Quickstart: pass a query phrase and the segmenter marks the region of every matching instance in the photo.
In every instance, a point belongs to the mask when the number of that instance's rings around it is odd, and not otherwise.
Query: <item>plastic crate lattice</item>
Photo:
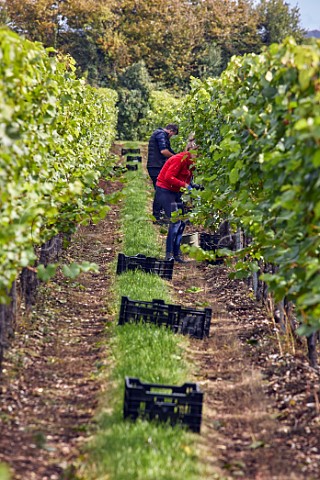
[[[212,315],[212,309],[209,308],[199,309],[190,308],[178,305],[166,304],[163,300],[155,299],[151,302],[130,300],[127,296],[122,296],[118,325],[122,325],[126,323],[140,323],[138,322],[151,323],[160,326],[164,325],[172,330],[173,332],[191,336],[198,339],[202,339],[209,336],[210,327]]]
[[[151,420],[157,420],[163,422],[168,422],[172,425],[179,423],[185,425],[193,432],[199,433],[201,428],[202,410],[203,394],[196,383],[186,383],[181,386],[164,385],[145,383],[136,378],[126,377],[125,382],[124,411],[124,418],[129,418],[133,420],[140,418]]]
[[[128,155],[126,158],[127,161],[130,162],[136,162],[134,163],[140,162],[141,164],[142,160],[142,157],[137,155],[133,156],[134,155]]]
[[[152,257],[146,257],[145,255],[139,254],[135,256],[127,256],[122,253],[118,254],[117,268],[116,273],[119,274],[129,270],[141,270],[147,273],[151,273],[159,275],[162,278],[171,280],[172,279],[174,260],[160,260],[156,258]]]
[[[122,148],[121,153],[121,155],[134,154],[140,154],[140,148]]]
[[[126,164],[126,166],[127,170],[132,171],[134,171],[138,170],[138,164],[136,163],[132,164]]]

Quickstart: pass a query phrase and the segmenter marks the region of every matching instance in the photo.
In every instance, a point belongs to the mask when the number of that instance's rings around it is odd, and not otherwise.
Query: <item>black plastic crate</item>
[[[122,171],[123,169],[123,165],[119,165],[119,164],[117,165],[113,165],[112,169],[114,169],[112,170],[116,172],[118,171]]]
[[[210,250],[215,250],[219,249],[226,248],[232,249],[234,240],[232,235],[227,235],[223,236],[218,233],[213,233],[213,234],[201,232],[199,236],[199,245],[202,249],[207,251]]]
[[[201,232],[199,238],[199,245],[203,250],[208,251],[214,251],[214,252],[218,249],[227,248],[233,251],[234,247],[234,240],[232,236],[228,235],[222,236],[221,234],[217,233],[212,234],[206,233]],[[219,265],[224,263],[224,257],[218,258],[215,260],[208,261],[208,264]]]
[[[160,260],[156,258],[152,257],[146,257],[145,255],[139,254],[135,256],[127,256],[122,253],[118,254],[117,268],[116,273],[119,274],[129,270],[135,270],[139,269],[147,273],[151,273],[159,275],[162,278],[172,280],[174,260]]]
[[[127,296],[122,296],[118,325],[122,325],[126,323],[137,323],[141,322],[150,323],[160,326],[164,325],[176,333],[192,336],[193,338],[202,339],[209,336],[210,327],[212,315],[212,309],[208,308],[200,309],[190,308],[178,305],[166,304],[163,300],[155,299],[151,302],[130,300]]]
[[[140,154],[140,148],[122,148],[121,153],[121,155],[134,154]]]
[[[142,157],[138,155],[132,156],[134,155],[128,155],[126,158],[127,161],[130,162],[142,162]]]
[[[136,163],[132,164],[126,164],[126,166],[127,170],[132,171],[134,171],[138,170],[138,164]]]
[[[125,377],[125,384],[124,407],[124,418],[128,418],[132,420],[139,418],[164,422],[168,422],[172,425],[178,424],[182,424],[186,426],[192,431],[196,433],[200,433],[202,414],[203,394],[196,383],[186,383],[181,386],[176,386],[144,383],[137,378]]]
[[[212,234],[201,232],[199,238],[199,244],[202,249],[206,251],[210,250],[214,250],[214,251],[219,248],[218,246],[220,239],[220,235],[218,234]]]

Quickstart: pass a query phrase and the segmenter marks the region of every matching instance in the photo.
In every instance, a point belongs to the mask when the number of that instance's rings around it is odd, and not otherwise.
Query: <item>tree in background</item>
[[[9,25],[12,29],[33,41],[40,41],[46,46],[71,55],[76,60],[79,75],[86,75],[88,82],[97,87],[109,87],[117,90],[119,97],[119,112],[118,133],[121,139],[144,139],[148,122],[141,122],[144,117],[153,118],[149,111],[157,104],[149,98],[153,90],[165,90],[169,93],[178,96],[189,89],[190,77],[203,78],[220,75],[233,55],[241,55],[252,52],[259,53],[263,45],[281,41],[287,35],[291,35],[300,42],[304,32],[299,26],[300,16],[298,7],[291,8],[282,0],[261,0],[255,6],[252,0],[24,0],[0,0],[0,22]],[[161,110],[157,107],[157,117]]]
[[[221,61],[221,68],[219,74],[225,67],[232,55],[241,55],[251,52],[259,52],[261,48],[261,38],[258,32],[259,15],[257,11],[253,6],[251,0],[241,0],[237,1],[231,0],[207,0],[203,2],[199,0],[196,13],[203,26],[203,37],[202,41],[199,45],[199,61],[203,62],[203,56],[208,56],[208,48],[213,45],[217,45],[220,49]]]
[[[295,7],[291,9],[283,0],[262,0],[255,7],[252,0],[67,0],[1,0],[1,17],[8,17],[12,29],[34,41],[41,41],[46,46],[52,46],[74,57],[82,74],[86,73],[90,83],[99,86],[116,87],[120,76],[127,67],[143,60],[153,81],[158,83],[158,88],[169,88],[177,91],[188,89],[190,76],[203,78],[212,75],[219,75],[226,65],[232,55],[240,55],[251,52],[260,52],[262,45],[275,41],[281,41],[285,35],[292,35],[299,42],[304,31],[299,27],[299,9]]]
[[[165,87],[180,89],[188,84],[192,65],[194,59],[193,54],[195,47],[203,40],[202,27],[193,11],[193,5],[183,0],[116,0],[112,8],[114,18],[113,31],[121,32],[128,50],[130,61],[134,63],[143,59],[153,80]]]
[[[147,114],[149,106],[149,100],[152,89],[153,88],[149,74],[143,61],[140,61],[127,68],[119,78],[118,95],[119,96],[118,107],[119,111],[118,116],[118,124],[117,128],[119,138],[129,140],[137,140],[141,138],[141,127],[140,122]]]
[[[91,83],[106,87],[109,82],[105,80],[109,76],[108,68],[108,62],[102,47],[102,38],[106,37],[105,29],[112,16],[107,0],[22,0],[3,0],[1,10],[3,15],[7,17],[6,23],[11,29],[33,41],[41,41],[45,47],[53,47],[58,50],[71,55],[76,60],[79,71],[82,75],[86,73]],[[126,61],[123,66],[128,66]]]
[[[61,24],[57,41],[57,48],[65,53],[69,53],[76,61],[79,71],[82,75],[86,74],[90,83],[99,86],[111,86],[109,79],[112,68],[112,58],[110,62],[102,47],[102,39],[107,37],[107,26],[112,16],[108,1],[104,0],[69,0],[62,2],[61,8]],[[125,61],[122,65],[128,65]]]
[[[60,9],[63,3],[63,0],[39,0],[35,1],[29,0],[22,2],[18,0],[5,0],[2,7],[6,14],[9,20],[7,23],[13,30],[29,39],[33,41],[40,41],[46,46],[56,46],[56,41],[59,29],[59,23]]]
[[[212,42],[207,44],[205,48],[202,52],[202,55],[199,59],[197,63],[197,72],[194,72],[193,76],[198,77],[202,79],[209,77],[214,77],[219,76],[223,69],[222,49],[216,42]]]
[[[180,124],[180,112],[184,97],[179,97],[175,94],[173,94],[167,90],[152,90],[149,99],[148,111],[140,122],[140,139],[147,141],[155,129],[171,123]],[[175,143],[175,137],[172,138],[171,144]]]
[[[260,0],[260,4],[258,5],[257,10],[260,19],[259,24],[259,32],[261,36],[263,44],[268,45],[272,43],[280,43],[288,36],[293,36],[299,44],[303,41],[306,31],[300,26],[300,12],[298,6],[290,8],[289,4],[282,0]]]

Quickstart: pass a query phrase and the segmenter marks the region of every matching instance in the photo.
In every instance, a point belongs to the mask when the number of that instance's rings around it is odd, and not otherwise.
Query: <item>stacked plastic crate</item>
[[[126,165],[127,170],[137,170],[138,168],[138,164],[142,162],[142,158],[140,155],[140,150],[139,148],[133,149],[135,148],[123,148],[121,151],[121,155],[126,157],[126,161],[129,162]]]

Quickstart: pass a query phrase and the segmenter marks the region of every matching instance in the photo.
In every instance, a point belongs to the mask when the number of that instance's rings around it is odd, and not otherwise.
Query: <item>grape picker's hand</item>
[[[191,184],[191,188],[194,188],[196,190],[203,190],[204,188],[202,185],[193,183]]]

